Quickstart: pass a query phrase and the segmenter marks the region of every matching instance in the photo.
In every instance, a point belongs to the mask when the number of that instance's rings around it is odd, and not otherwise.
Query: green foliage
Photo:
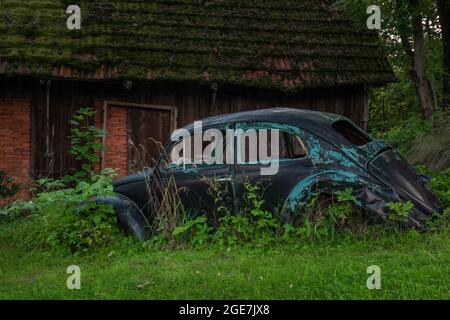
[[[447,169],[439,173],[434,173],[430,176],[432,176],[431,183],[431,187],[432,189],[440,199],[446,208],[450,207],[450,168],[447,168]]]
[[[41,178],[34,181],[30,189],[32,195],[37,196],[38,194],[55,191],[59,190],[64,189],[67,187],[65,181],[48,178],[44,177],[46,178]]]
[[[31,201],[22,201],[18,200],[11,203],[5,207],[0,208],[0,224],[5,223],[10,223],[21,217],[25,217],[31,215],[36,209],[36,205]]]
[[[244,182],[245,194],[242,207],[237,215],[229,215],[224,217],[221,222],[215,233],[215,240],[222,245],[232,245],[246,243],[253,241],[258,241],[262,244],[266,244],[275,240],[276,234],[280,227],[280,224],[271,212],[264,209],[263,191],[260,183],[252,184]]]
[[[343,225],[348,219],[351,212],[352,207],[352,203],[356,202],[356,198],[353,194],[353,188],[346,188],[346,189],[334,192],[337,201],[330,206],[326,209],[327,213],[332,221],[333,221],[335,225]]]
[[[217,183],[214,179],[206,181],[209,185],[208,194],[210,196],[214,199],[215,207],[214,211],[212,212],[212,216],[211,223],[217,227],[220,224],[221,220],[232,214],[231,209],[226,203],[230,201],[229,196],[230,193],[228,189],[228,185],[224,186],[223,184]]]
[[[430,231],[437,231],[439,232],[447,230],[450,226],[450,167],[440,172],[432,170],[423,165],[417,167],[417,171],[428,176],[431,179],[427,185],[428,188],[438,197],[442,204],[444,209],[442,213],[436,212],[430,221],[427,222],[427,226]]]
[[[450,167],[450,113],[439,112],[435,114],[432,120],[427,123],[428,130],[420,132],[420,130],[415,139],[410,143],[408,148],[403,148],[406,150],[404,154],[410,163],[414,165],[424,165],[435,171],[441,171]]]
[[[216,242],[222,245],[226,245],[230,246],[244,243],[248,243],[253,240],[252,236],[254,229],[254,225],[251,225],[249,218],[245,216],[241,215],[230,215],[223,218],[220,225],[217,229],[214,235]]]
[[[280,228],[280,224],[276,218],[269,212],[264,210],[263,191],[259,183],[255,185],[248,183],[243,183],[246,191],[242,207],[237,215],[233,215],[230,208],[228,208],[224,199],[225,193],[223,189],[216,182],[210,182],[209,195],[212,196],[217,205],[215,211],[210,214],[208,218],[201,216],[191,219],[185,217],[180,225],[176,227],[173,233],[175,240],[179,243],[187,242],[196,245],[202,245],[211,242],[229,246],[240,244],[244,244],[256,241],[265,244],[274,240],[276,235]]]
[[[353,204],[356,200],[351,187],[346,189],[329,193],[317,193],[310,198],[306,206],[297,214],[300,218],[297,223],[297,228],[285,227],[285,231],[289,231],[286,236],[308,241],[322,241],[326,240],[331,241],[344,234],[346,230],[351,224],[351,220],[356,213]]]
[[[116,225],[116,215],[111,206],[97,203],[89,201],[92,197],[113,194],[111,180],[109,176],[101,176],[93,176],[90,182],[81,181],[72,189],[67,189],[46,193],[40,194],[37,199],[37,203],[42,206],[42,210],[44,213],[44,219],[53,220],[55,228],[48,235],[46,240],[53,245],[65,245],[73,251],[86,250],[90,248],[102,246],[106,243],[113,239],[117,230]]]
[[[221,246],[250,245],[266,246],[271,243],[282,241],[292,242],[301,241],[313,241],[332,240],[343,234],[345,230],[352,222],[355,198],[352,188],[334,192],[324,208],[320,195],[313,195],[303,212],[299,212],[300,219],[292,225],[283,223],[280,217],[264,209],[263,191],[260,183],[252,184],[247,182],[243,184],[246,191],[241,208],[237,214],[231,214],[230,209],[223,203],[217,207],[220,213],[215,212],[207,217],[199,216],[193,219],[185,218],[181,224],[174,230],[173,235],[178,244],[187,243],[195,245],[202,245],[208,243],[215,243]],[[212,184],[209,193],[218,204],[222,201],[222,189],[216,187]],[[217,221],[213,220],[218,216],[222,217]]]
[[[256,228],[255,233],[256,236],[262,236],[273,235],[279,227],[279,223],[272,213],[264,209],[263,191],[260,183],[252,184],[248,183],[244,183],[245,193],[243,213],[244,216],[249,216],[252,224],[254,224]]]
[[[176,227],[173,232],[173,237],[178,241],[185,242],[189,242],[194,246],[198,245],[202,245],[206,243],[208,239],[211,229],[208,225],[205,217],[200,216],[194,219],[189,220],[180,226]]]
[[[441,105],[443,67],[442,62],[442,43],[441,32],[435,0],[417,0],[413,6],[411,1],[389,0],[380,0],[375,3],[370,0],[333,0],[337,7],[342,9],[354,18],[354,23],[362,28],[366,28],[366,21],[370,15],[365,12],[370,5],[378,5],[381,10],[382,25],[378,33],[381,39],[382,46],[397,77],[398,81],[383,87],[372,89],[369,93],[369,130],[376,136],[383,137],[385,132],[390,130],[390,128],[398,126],[400,131],[411,118],[415,121],[420,115],[419,105],[417,95],[411,79],[412,56],[409,49],[405,50],[408,46],[402,44],[401,38],[407,39],[411,44],[412,34],[411,17],[421,12],[425,33],[425,46],[427,51],[426,58],[427,74],[436,97],[438,109]],[[408,132],[403,140],[401,132],[397,131],[393,139],[395,144],[398,140],[412,141],[413,132]]]
[[[93,174],[95,166],[99,161],[99,152],[103,147],[100,138],[104,135],[104,131],[96,128],[92,123],[96,111],[91,108],[80,108],[77,113],[70,122],[71,126],[71,135],[69,136],[71,140],[71,147],[70,152],[74,155],[77,160],[81,161],[81,171],[78,171],[74,176],[75,180],[84,179],[89,179]]]
[[[6,173],[0,170],[0,200],[3,200],[14,195],[19,191],[19,187],[18,185],[13,182],[15,182],[14,178],[10,177],[11,176],[6,175]],[[1,201],[0,204],[1,206]]]
[[[96,196],[113,195],[111,175],[92,175],[89,181],[79,181],[74,188],[64,188],[47,192],[38,193],[32,201],[24,202],[15,202],[0,212],[4,216],[10,221],[21,216],[29,216],[32,224],[28,225],[29,229],[23,242],[33,247],[45,246],[66,248],[73,252],[83,251],[104,246],[112,241],[118,233],[118,229],[116,225],[116,215],[111,206],[89,201]],[[49,186],[44,186],[45,184],[42,179],[40,186],[45,189],[49,190],[62,184],[53,180],[49,180]]]
[[[440,200],[444,206],[446,208],[450,207],[450,167],[440,172],[435,171],[431,170],[424,166],[419,166],[418,171],[427,175],[431,178],[430,185],[432,190]]]
[[[408,202],[388,202],[386,205],[390,208],[390,212],[388,216],[388,219],[392,221],[401,222],[405,222],[407,221],[410,214],[410,209],[411,211],[414,207],[413,203],[410,201],[406,201]]]
[[[412,230],[399,233],[387,233],[382,236],[375,235],[361,239],[342,238],[334,243],[307,243],[299,241],[288,243],[281,241],[264,248],[243,246],[226,248],[215,246],[173,249],[155,248],[130,239],[126,239],[91,254],[80,255],[75,258],[61,251],[23,248],[14,245],[15,239],[26,221],[19,221],[12,226],[0,226],[0,299],[134,299],[138,300],[147,299],[263,299],[297,300],[302,299],[369,299],[373,300],[386,299],[449,299],[450,266],[448,262],[450,255],[450,232],[416,232]],[[365,269],[372,264],[380,265],[382,272],[382,290],[367,290],[366,283],[368,276]],[[71,264],[80,265],[82,290],[67,290],[65,285],[68,275],[64,270]]]
[[[391,143],[393,147],[397,148],[401,153],[405,154],[409,149],[413,140],[420,135],[423,135],[431,131],[432,125],[430,121],[425,121],[417,114],[415,114],[405,121],[401,121],[396,125],[394,126],[383,135],[383,133],[381,137],[385,139]]]

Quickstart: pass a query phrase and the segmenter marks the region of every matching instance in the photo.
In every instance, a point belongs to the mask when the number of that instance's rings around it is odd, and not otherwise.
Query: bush
[[[253,241],[257,241],[263,244],[267,244],[275,239],[276,234],[280,227],[280,223],[271,212],[264,209],[263,191],[260,184],[252,184],[244,182],[245,194],[243,201],[243,205],[238,215],[228,215],[222,218],[221,224],[216,230],[215,237],[218,242],[223,245],[231,245]]]
[[[102,204],[98,204],[89,200],[94,196],[113,195],[111,180],[109,176],[93,176],[91,182],[79,182],[75,188],[40,194],[36,202],[42,206],[45,218],[55,218],[55,228],[48,234],[47,241],[53,245],[62,245],[69,248],[72,251],[86,250],[95,247],[104,246],[113,239],[118,230],[116,224],[116,214],[111,206]]]
[[[5,199],[14,195],[19,191],[19,186],[13,182],[16,181],[11,177],[7,176],[5,172],[1,171],[0,172],[0,206],[5,200]]]
[[[356,199],[351,188],[343,189],[345,190],[320,192],[311,196],[307,204],[304,208],[299,208],[299,212],[297,212],[293,226],[284,226],[286,238],[307,241],[333,241],[343,236],[351,235],[354,236],[359,236],[366,233],[368,229],[368,219],[365,212],[355,206]]]
[[[429,184],[432,190],[441,201],[444,207],[450,207],[450,168],[439,172],[437,171],[431,170],[424,166],[418,166],[417,171],[426,175],[430,177],[431,179]]]
[[[3,208],[0,208],[0,224],[8,223],[12,222],[18,218],[32,215],[36,209],[36,205],[31,201],[22,201],[18,200],[20,201],[15,201],[11,203],[7,206]]]
[[[213,197],[217,205],[215,210],[208,217],[200,216],[190,219],[185,217],[175,229],[173,233],[173,238],[178,244],[188,242],[194,245],[201,245],[209,242],[213,242],[222,245],[233,245],[247,243],[257,240],[256,241],[267,243],[275,239],[275,235],[279,228],[279,223],[275,217],[269,212],[263,209],[264,201],[262,200],[262,192],[260,184],[252,185],[249,183],[245,183],[246,195],[244,199],[244,204],[237,215],[233,215],[230,209],[226,205],[223,197],[224,193],[222,189],[214,181],[210,181],[209,195]]]
[[[111,242],[118,234],[116,215],[111,206],[97,203],[90,201],[93,197],[113,194],[110,174],[92,176],[89,182],[83,181],[78,182],[74,188],[66,188],[54,191],[40,193],[30,202],[16,202],[1,211],[2,215],[8,217],[9,222],[20,216],[32,216],[32,223],[27,231],[23,240],[25,243],[34,247],[44,246],[68,248],[71,252],[83,251],[104,246]],[[51,184],[56,183],[52,179]]]
[[[94,174],[95,165],[100,161],[99,153],[102,149],[103,145],[99,139],[106,133],[102,130],[98,129],[92,124],[96,111],[91,108],[80,108],[77,113],[70,122],[71,126],[71,135],[69,136],[71,140],[71,147],[70,152],[75,156],[76,160],[81,161],[81,170],[76,173],[73,178],[76,180],[87,179]]]
[[[207,243],[214,243],[224,246],[240,245],[244,244],[249,245],[255,244],[262,246],[278,241],[312,241],[333,240],[347,233],[353,225],[362,221],[367,222],[363,219],[355,220],[358,212],[353,205],[355,199],[351,188],[333,193],[327,201],[327,206],[323,207],[321,195],[313,196],[306,207],[297,213],[299,218],[292,224],[283,224],[280,217],[264,209],[263,192],[260,184],[244,183],[246,191],[243,205],[237,215],[232,215],[231,210],[222,203],[221,190],[212,184],[209,192],[218,204],[216,211],[209,215],[209,217],[199,216],[193,219],[184,219],[172,234],[177,244],[189,243],[193,245],[201,245]]]
[[[421,136],[431,131],[432,125],[430,121],[425,121],[417,114],[413,114],[411,117],[404,121],[400,121],[399,123],[395,125],[389,130],[384,133],[379,135],[382,138],[387,140],[393,147],[398,149],[401,153],[405,154],[408,150],[410,148],[411,144],[416,137]]]

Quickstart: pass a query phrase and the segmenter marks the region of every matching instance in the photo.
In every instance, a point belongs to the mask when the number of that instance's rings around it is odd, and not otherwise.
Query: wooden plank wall
[[[50,91],[51,129],[54,133],[51,143],[54,162],[54,176],[59,176],[72,168],[77,168],[78,164],[68,152],[70,147],[68,137],[70,130],[69,120],[75,113],[78,108],[84,106],[93,106],[94,101],[113,100],[136,103],[175,106],[178,110],[178,127],[182,126],[211,115],[262,108],[277,107],[283,107],[302,108],[342,114],[350,118],[358,125],[364,126],[367,97],[363,87],[340,87],[309,90],[289,94],[280,92],[257,90],[250,88],[219,87],[214,100],[214,92],[211,86],[202,86],[191,83],[169,83],[157,82],[135,83],[131,89],[125,89],[122,82],[92,82],[58,81],[53,80],[51,84]],[[46,122],[46,82],[31,78],[10,78],[0,77],[0,99],[10,97],[21,98],[30,97],[32,109],[32,160],[34,176],[48,174],[45,154]]]

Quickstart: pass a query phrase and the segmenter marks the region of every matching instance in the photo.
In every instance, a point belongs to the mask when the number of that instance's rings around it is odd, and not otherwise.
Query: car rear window
[[[332,127],[347,140],[351,143],[357,146],[362,146],[372,141],[372,139],[365,133],[359,129],[350,122],[345,120],[338,120],[332,124]]]

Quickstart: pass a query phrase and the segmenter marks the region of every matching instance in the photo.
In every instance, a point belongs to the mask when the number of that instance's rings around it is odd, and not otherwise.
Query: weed
[[[4,172],[0,170],[0,206],[6,203],[6,198],[10,197],[16,194],[19,190],[19,185],[15,184],[15,180]]]
[[[161,162],[147,154],[144,146],[137,146],[130,140],[129,142],[137,157],[137,164],[144,174],[146,191],[149,200],[144,209],[149,211],[153,217],[149,223],[152,227],[152,231],[156,237],[164,242],[171,242],[174,238],[174,233],[175,229],[186,221],[190,215],[182,205],[180,194],[184,190],[177,187],[176,182],[170,170],[164,170],[166,163],[167,156],[161,143],[153,139],[149,139],[154,143],[156,149],[163,155]],[[151,170],[146,165],[151,165],[155,169]],[[156,168],[157,164],[160,167]]]
[[[210,232],[212,228],[208,226],[207,222],[205,217],[200,216],[189,220],[180,226],[175,228],[172,234],[177,241],[184,242],[190,242],[193,246],[205,244],[208,240]]]
[[[81,161],[81,170],[76,172],[71,178],[76,181],[90,179],[88,178],[94,174],[95,165],[100,161],[99,152],[103,147],[103,145],[99,139],[106,133],[103,130],[97,129],[92,123],[96,111],[91,108],[80,108],[77,113],[70,122],[71,126],[71,135],[69,136],[71,140],[71,147],[70,152],[75,156],[76,160]]]
[[[407,221],[410,214],[410,210],[414,208],[414,204],[410,201],[406,201],[408,202],[388,202],[387,205],[390,209],[391,210],[389,216],[388,214],[388,219],[392,221],[401,222],[405,222]]]
[[[19,216],[29,216],[33,224],[28,225],[29,229],[23,241],[27,245],[34,247],[44,246],[69,248],[71,252],[86,251],[91,248],[96,248],[104,246],[112,240],[118,232],[116,224],[116,215],[111,206],[90,201],[94,196],[112,195],[111,175],[94,175],[89,182],[79,181],[75,187],[40,193],[31,201],[17,201],[1,211],[4,215],[10,217],[10,221]]]

